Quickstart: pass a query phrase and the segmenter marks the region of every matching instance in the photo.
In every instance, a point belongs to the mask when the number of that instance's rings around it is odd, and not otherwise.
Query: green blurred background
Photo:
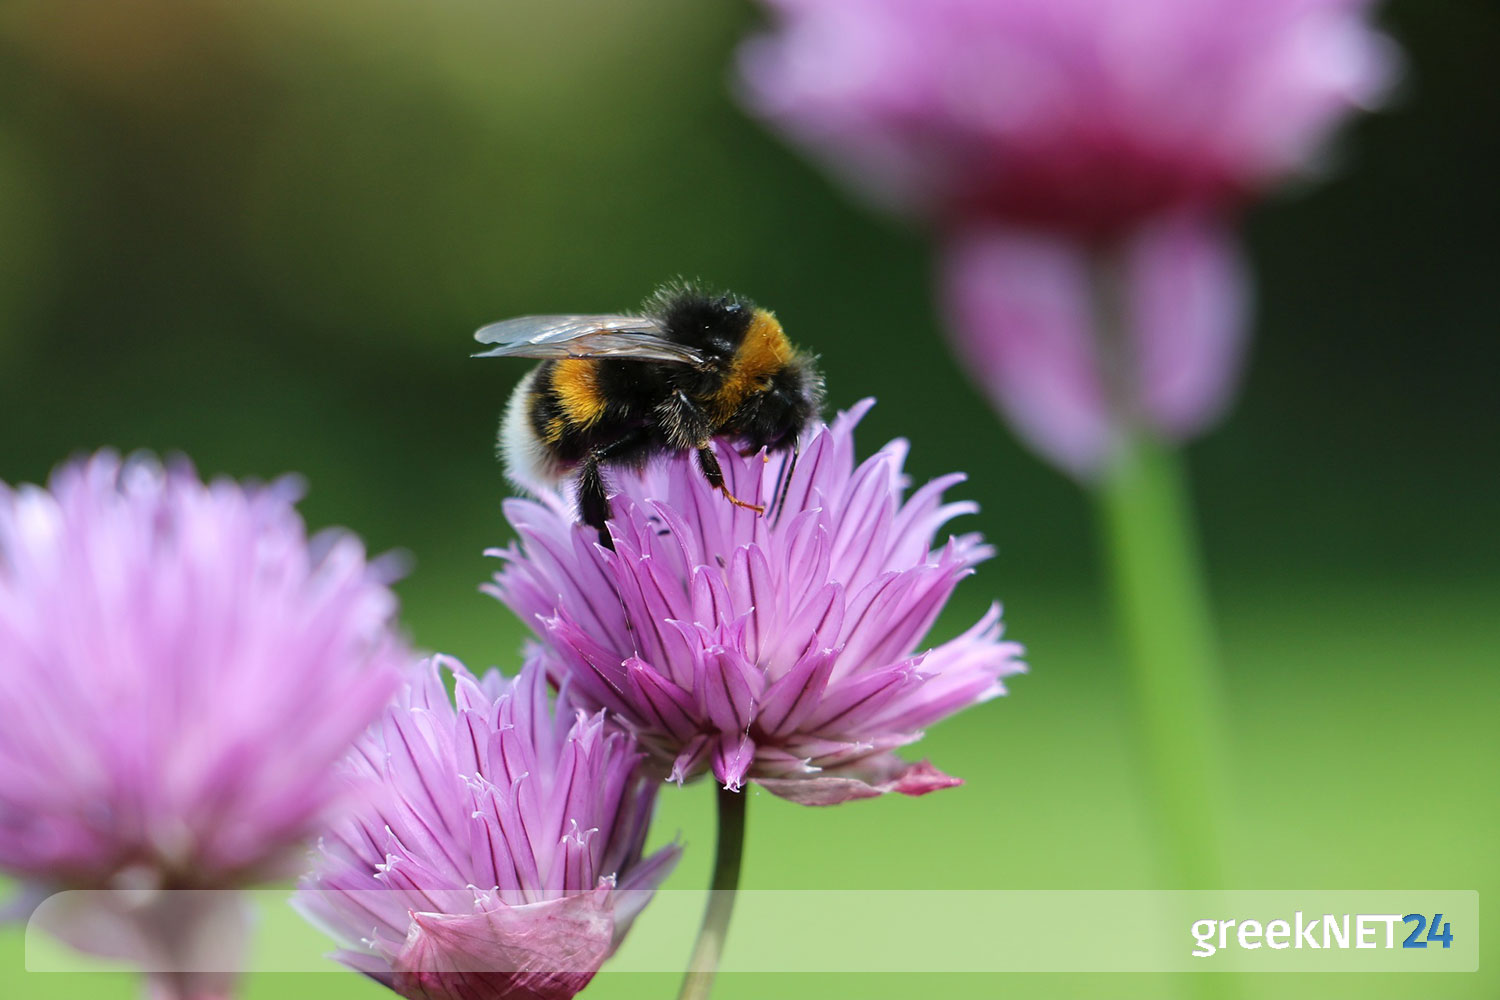
[[[998,594],[1034,668],[1010,695],[935,729],[921,749],[970,784],[938,796],[814,811],[754,797],[746,883],[766,887],[1147,887],[1159,884],[1125,686],[1098,583],[1093,512],[1082,493],[1016,446],[947,356],[934,318],[929,251],[920,236],[868,215],[735,109],[726,82],[731,49],[758,18],[747,2],[284,0],[10,0],[0,8],[0,480],[39,480],[59,458],[104,445],[189,453],[206,473],[307,476],[309,522],[353,527],[377,550],[406,548],[416,567],[401,587],[406,623],[421,645],[512,669],[520,626],[476,588],[492,569],[479,552],[508,537],[497,507],[506,489],[491,451],[498,412],[525,364],[468,361],[472,328],[516,313],[629,308],[664,277],[693,274],[758,298],[822,356],[835,406],[877,395],[863,441],[909,436],[918,477],[964,468],[1000,557],[965,586],[942,628],[952,632]],[[1328,183],[1259,206],[1246,223],[1260,293],[1252,364],[1238,409],[1190,453],[1226,653],[1234,776],[1230,882],[1241,888],[1470,888],[1499,893],[1500,647],[1497,278],[1500,7],[1486,0],[1406,0],[1383,12],[1411,60],[1402,100],[1347,133],[1342,170]],[[1170,996],[1191,988],[1180,976],[804,977],[736,975],[721,982],[722,998],[911,995]],[[1500,946],[1491,944],[1474,976],[1265,976],[1242,984],[1247,997],[1494,997],[1500,994]],[[132,996],[128,977],[24,974],[19,932],[0,930],[0,997]],[[673,885],[703,885],[712,841],[707,786],[663,793],[658,840],[681,830],[689,853]],[[261,976],[249,979],[249,997],[378,997],[382,991],[352,975]],[[589,997],[669,996],[669,978],[604,974]]]

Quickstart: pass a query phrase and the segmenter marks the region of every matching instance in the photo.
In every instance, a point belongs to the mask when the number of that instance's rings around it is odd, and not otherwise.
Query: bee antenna
[[[800,434],[793,439],[792,451],[790,461],[784,465],[778,478],[776,494],[776,503],[772,520],[772,525],[779,523],[800,453]]]

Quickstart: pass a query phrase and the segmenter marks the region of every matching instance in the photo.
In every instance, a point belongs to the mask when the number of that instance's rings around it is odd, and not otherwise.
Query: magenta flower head
[[[1398,61],[1391,43],[1367,23],[1368,0],[767,0],[774,27],[745,45],[740,58],[741,90],[747,106],[872,200],[928,222],[949,244],[942,269],[955,345],[1022,436],[1047,457],[1080,476],[1092,474],[1112,451],[1111,432],[1134,420],[1172,438],[1198,432],[1222,410],[1236,380],[1245,315],[1241,272],[1226,222],[1236,208],[1273,182],[1318,168],[1330,133],[1351,112],[1377,104],[1389,88]],[[1117,285],[1119,344],[1099,335],[1088,296],[1080,306],[1076,288],[1100,252],[1114,259],[1106,282]]]
[[[169,465],[105,452],[58,468],[47,488],[0,486],[0,866],[37,889],[217,889],[244,885],[295,872],[305,846],[338,799],[336,763],[387,701],[409,656],[390,626],[397,605],[385,570],[367,561],[359,540],[348,534],[323,534],[310,543],[293,504],[300,489],[289,480],[255,488],[223,479],[205,485],[185,462]]]
[[[896,791],[914,795],[959,783],[926,764],[907,764],[890,751],[920,738],[923,727],[968,706],[1005,693],[999,678],[1022,670],[1019,646],[1001,640],[998,605],[962,635],[925,651],[917,649],[959,581],[992,552],[975,533],[934,541],[946,521],[976,509],[972,503],[943,503],[942,493],[964,477],[947,475],[906,496],[905,442],[893,442],[862,463],[856,463],[853,432],[869,401],[810,435],[781,505],[763,516],[724,502],[689,459],[678,456],[655,462],[639,475],[620,473],[614,479],[612,553],[574,522],[563,499],[510,500],[505,509],[520,542],[497,554],[507,562],[490,591],[539,632],[551,670],[568,680],[576,698],[615,714],[678,782],[709,771],[731,791],[750,779],[782,797],[808,804],[829,804]],[[785,458],[740,455],[721,446],[718,455],[732,493],[753,503],[772,504]]]
[[[566,1000],[587,985],[678,857],[675,846],[641,859],[657,783],[645,779],[641,756],[628,735],[573,707],[564,689],[555,714],[549,709],[545,673],[532,664],[511,681],[492,671],[479,680],[451,659],[439,657],[419,664],[385,716],[361,739],[348,760],[346,779],[361,805],[321,840],[317,870],[303,882],[298,909],[348,946],[337,957],[406,997],[439,1000],[493,997]],[[456,709],[441,678],[445,668],[456,681]]]
[[[965,226],[984,220],[1095,235],[1124,231],[1163,212],[1233,202],[1289,173],[1305,170],[1333,127],[1352,110],[1375,103],[1389,81],[1394,60],[1391,45],[1365,22],[1368,0],[928,0],[764,0],[773,13],[773,31],[746,44],[741,59],[743,90],[750,107],[862,189],[890,204],[946,224]]]

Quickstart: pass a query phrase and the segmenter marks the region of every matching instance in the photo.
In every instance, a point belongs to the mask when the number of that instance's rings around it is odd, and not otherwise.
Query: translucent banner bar
[[[851,972],[1475,972],[1479,961],[1479,896],[1473,890],[1271,890],[1223,891],[1069,890],[739,890],[722,971],[736,972],[830,973]],[[32,915],[26,932],[26,968],[36,973],[93,970],[323,972],[343,969],[327,955],[336,945],[291,910],[289,892],[65,892],[46,899]],[[606,968],[613,972],[674,972],[682,970],[709,892],[657,891]],[[365,907],[374,914],[396,912],[405,936],[410,898],[403,893],[375,891],[324,895],[331,908]],[[454,962],[465,971],[509,972],[514,950],[484,948],[482,940]],[[427,894],[446,913],[461,916],[479,913],[472,890],[440,890]],[[624,913],[644,900],[619,891],[610,893],[605,913]],[[355,952],[379,960],[380,946],[353,942]],[[514,929],[525,912],[512,912],[494,926]],[[190,937],[192,948],[162,946],[161,940]],[[76,951],[118,956],[113,962]]]

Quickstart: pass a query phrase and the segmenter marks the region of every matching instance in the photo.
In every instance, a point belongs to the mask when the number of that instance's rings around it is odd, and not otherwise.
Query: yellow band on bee
[[[597,362],[583,359],[568,359],[556,362],[552,372],[552,386],[567,422],[571,426],[581,429],[590,426],[605,414],[607,402],[599,387],[599,368]]]

